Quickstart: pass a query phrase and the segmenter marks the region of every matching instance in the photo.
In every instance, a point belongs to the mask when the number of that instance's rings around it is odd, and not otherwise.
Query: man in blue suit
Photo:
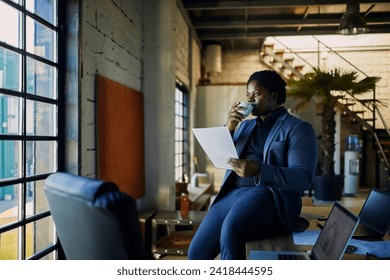
[[[286,82],[274,71],[265,70],[253,73],[248,80],[246,96],[248,101],[253,107],[252,114],[258,118],[244,120],[244,116],[237,111],[243,109],[238,102],[233,103],[230,109],[226,125],[232,135],[237,151],[239,159],[230,158],[228,162],[232,167],[226,171],[220,190],[191,242],[187,259],[214,259],[219,253],[221,259],[245,259],[245,242],[267,235],[285,231],[302,231],[307,227],[308,223],[302,223],[300,216],[302,204],[301,199],[302,191],[309,188],[313,181],[317,159],[317,143],[315,133],[311,125],[289,114],[282,105],[286,99]]]

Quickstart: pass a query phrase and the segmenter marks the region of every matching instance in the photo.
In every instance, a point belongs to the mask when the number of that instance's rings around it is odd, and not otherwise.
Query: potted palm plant
[[[345,98],[347,94],[353,96],[374,90],[376,82],[381,78],[375,77],[367,77],[357,82],[357,71],[346,71],[338,68],[327,71],[315,68],[313,72],[306,73],[303,78],[289,82],[287,93],[290,97],[300,99],[296,106],[298,110],[304,109],[308,104],[310,100],[315,99],[317,102],[317,111],[321,121],[320,138],[320,147],[321,161],[317,169],[317,174],[314,186],[315,198],[322,200],[340,200],[343,186],[343,177],[335,176],[334,167],[335,140],[336,124],[335,119],[336,109],[340,104],[340,99]]]

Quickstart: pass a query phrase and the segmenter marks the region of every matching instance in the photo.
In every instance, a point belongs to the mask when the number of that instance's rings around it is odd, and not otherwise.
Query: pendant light
[[[360,15],[359,10],[360,12],[360,7],[358,2],[350,2],[352,3],[347,3],[346,12],[343,16],[341,20],[341,22],[337,32],[338,34],[347,35],[356,35],[361,34],[368,33],[369,30],[367,26],[367,23],[364,17]]]

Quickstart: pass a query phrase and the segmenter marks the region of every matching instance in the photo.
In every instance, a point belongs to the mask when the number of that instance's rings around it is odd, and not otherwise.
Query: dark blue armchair
[[[59,239],[67,259],[78,260],[115,260],[119,259],[138,260],[151,258],[146,251],[144,245],[141,234],[135,202],[133,198],[119,191],[118,187],[113,183],[101,181],[85,177],[77,176],[65,173],[54,173],[47,178],[45,184],[45,193],[47,197],[50,211],[54,221]]]

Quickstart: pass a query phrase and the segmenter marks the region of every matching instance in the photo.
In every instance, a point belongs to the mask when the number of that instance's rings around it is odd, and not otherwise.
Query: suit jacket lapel
[[[252,132],[256,125],[256,121],[255,119],[251,121],[250,121],[246,127],[244,127],[240,134],[240,137],[242,137],[240,141],[236,147],[237,153],[239,157],[240,157],[243,150]]]
[[[277,133],[284,123],[284,121],[288,115],[288,113],[285,113],[278,118],[272,128],[267,138],[264,146],[263,155],[264,155],[263,158],[265,164],[267,161],[267,157],[269,148],[275,137]]]

